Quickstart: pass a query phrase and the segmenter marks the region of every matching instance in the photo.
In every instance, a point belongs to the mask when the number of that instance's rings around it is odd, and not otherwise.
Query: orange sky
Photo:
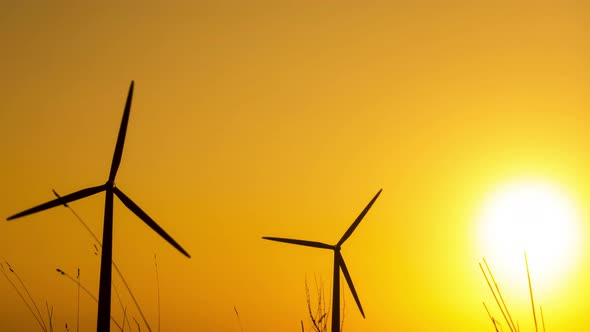
[[[358,3],[199,2],[112,4],[3,3],[0,10],[0,135],[2,183],[0,213],[3,218],[52,198],[51,188],[63,194],[106,181],[129,82],[135,80],[135,93],[122,163],[116,184],[130,196],[194,257],[188,261],[116,202],[114,215],[114,255],[153,327],[157,326],[157,293],[153,254],[158,254],[162,331],[240,331],[233,307],[239,310],[244,331],[298,331],[301,318],[307,322],[304,278],[319,277],[330,290],[332,257],[328,252],[262,241],[261,236],[281,236],[335,243],[379,188],[384,188],[379,199],[342,250],[367,316],[363,321],[348,290],[344,290],[345,331],[493,331],[480,301],[492,302],[479,270],[475,218],[485,196],[497,186],[519,176],[535,176],[556,182],[574,197],[587,225],[590,202],[589,32],[590,8],[582,2],[476,4],[472,2]],[[40,304],[53,304],[55,326],[75,326],[77,287],[54,270],[58,267],[72,274],[80,267],[84,286],[98,294],[99,257],[93,254],[92,239],[67,209],[56,208],[12,222],[0,222],[0,259],[9,261]],[[542,298],[548,329],[578,331],[589,324],[583,299],[589,298],[590,256],[580,255],[576,273],[553,295]],[[32,331],[36,323],[7,281],[0,277],[0,330]],[[104,199],[103,194],[71,204],[95,232],[101,235]],[[81,295],[81,331],[95,330],[96,303]],[[131,314],[139,319],[117,276],[113,280]],[[534,329],[524,309],[519,317],[522,331]],[[527,302],[526,294],[509,294],[511,303]],[[113,294],[113,314],[120,319],[123,311]]]

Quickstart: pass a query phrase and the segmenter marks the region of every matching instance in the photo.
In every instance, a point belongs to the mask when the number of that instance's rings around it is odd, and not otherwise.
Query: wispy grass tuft
[[[514,323],[508,311],[508,308],[505,303],[491,270],[484,257],[483,261],[492,280],[495,286],[495,290],[492,286],[486,272],[483,267],[482,263],[479,263],[479,266],[499,308],[503,315],[511,331],[520,332],[519,322]],[[530,271],[526,251],[524,251],[524,260],[526,269],[532,313],[535,327],[535,332],[539,332],[539,325],[537,317]],[[495,331],[498,331],[498,321],[492,316],[485,303],[483,303],[488,316],[494,324]],[[543,332],[545,332],[545,324],[542,306],[539,306]]]
[[[155,253],[154,254],[154,261],[156,277],[157,295],[157,304],[158,324],[158,332],[160,332],[161,318],[160,296],[159,277],[157,261],[157,257]]]
[[[80,270],[78,267],[77,272],[77,285],[78,283],[77,292],[77,332],[79,332],[79,324],[80,306]]]
[[[75,279],[67,273],[59,268],[56,268],[56,270],[59,274],[64,276],[66,277],[81,288],[83,291],[95,301],[98,302],[98,300],[95,295],[94,295],[81,283],[80,283]]]
[[[44,322],[42,318],[42,316],[38,307],[36,303],[25,284],[20,277],[13,269],[7,261],[5,261],[5,262],[9,268],[10,272],[14,275],[26,293],[37,312],[44,326],[45,330],[46,331],[47,331],[47,327]],[[50,324],[51,322],[51,316],[50,318]]]
[[[546,331],[545,326],[544,318],[543,313],[543,309],[541,305],[540,308],[540,313],[542,322],[543,332],[545,332]]]
[[[121,332],[124,332],[126,317],[127,319],[127,310],[126,306],[123,310],[123,316]]]
[[[81,289],[90,297],[97,303],[98,303],[98,301],[97,297],[93,294],[81,283],[80,283],[66,272],[58,268],[56,270],[59,274],[64,276],[68,278],[69,280],[78,285],[79,285],[80,290]],[[120,324],[116,321],[112,315],[110,317],[112,322],[121,330],[122,328]]]
[[[127,308],[127,307],[123,305],[120,294],[117,287],[116,287],[114,283],[112,283],[112,289],[113,289],[118,301],[120,306],[123,313],[122,328],[121,330],[123,330],[125,325],[125,321],[126,315],[125,315]]]
[[[50,308],[47,302],[47,301],[45,302],[46,306],[47,312],[49,319],[49,332],[53,332],[52,318],[53,316],[53,307],[52,305],[50,310]]]
[[[240,331],[243,331],[243,327],[241,321],[239,313],[236,307],[237,306],[232,307],[234,308],[234,312],[235,312],[239,327],[240,327]]]
[[[492,316],[485,303],[486,302],[482,302],[485,309],[494,326],[495,331],[498,332],[499,332],[498,327],[498,325],[496,319]]]
[[[32,307],[29,303],[25,298],[19,289],[14,283],[8,276],[4,268],[4,266],[0,261],[0,270],[6,279],[17,293],[23,302],[27,307],[30,313],[32,314],[42,330],[45,332],[48,332],[42,317],[36,305],[38,316],[35,312]],[[5,263],[8,267],[10,272],[16,274],[10,265],[5,261]]]
[[[306,276],[305,283],[306,298],[308,313],[312,326],[313,330],[317,332],[324,332],[328,330],[329,317],[330,309],[330,304],[326,304],[323,285],[322,280],[318,281],[317,277],[314,278],[315,282],[316,300],[316,309],[314,310],[312,309],[311,296]],[[342,316],[341,329],[342,331],[344,315]],[[343,300],[343,308],[346,306]]]
[[[515,329],[512,325],[505,312],[505,310],[496,293],[496,292],[492,286],[488,277],[481,263],[479,263],[480,270],[481,270],[493,296],[510,330],[513,332],[515,331]],[[491,274],[491,270],[489,270],[489,266],[488,265],[488,269]]]
[[[139,323],[135,317],[133,317],[133,319],[135,322],[137,326],[139,332],[141,332],[141,328]]]
[[[528,261],[526,253],[526,251],[524,251],[524,256],[527,274],[531,303],[532,310],[534,323],[535,325],[535,331],[538,332],[538,325],[537,321],[535,308],[533,294],[532,285],[531,281],[529,268]]]
[[[482,258],[482,259],[491,278],[499,297],[508,317],[511,325],[516,331],[519,331],[516,327],[503,297],[497,282],[485,258]]]

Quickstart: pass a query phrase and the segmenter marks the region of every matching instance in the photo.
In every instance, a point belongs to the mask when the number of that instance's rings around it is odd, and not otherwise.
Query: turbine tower
[[[332,308],[332,332],[340,332],[340,270],[343,273],[349,287],[363,318],[366,318],[356,291],[340,250],[342,245],[351,235],[369,210],[380,194],[382,190],[381,188],[335,245],[331,245],[320,242],[285,238],[271,237],[263,237],[263,239],[311,247],[331,250],[334,252]]]
[[[42,204],[8,217],[7,220],[12,220],[18,218],[81,199],[105,191],[105,202],[104,219],[100,276],[97,332],[109,332],[110,328],[112,259],[113,206],[114,194],[118,197],[121,202],[145,223],[174,247],[190,259],[189,254],[147,214],[115,185],[115,177],[121,161],[134,88],[134,82],[131,81],[113,157],[109,176],[105,184],[93,187],[86,188]]]

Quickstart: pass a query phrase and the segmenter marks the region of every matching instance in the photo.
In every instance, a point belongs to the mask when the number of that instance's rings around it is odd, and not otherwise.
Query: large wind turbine
[[[299,245],[318,248],[333,250],[334,254],[333,279],[332,310],[332,332],[340,332],[340,269],[342,271],[358,307],[364,319],[365,315],[356,291],[340,250],[343,243],[349,238],[373,204],[381,193],[382,189],[381,188],[335,245],[331,245],[319,242],[284,238],[270,237],[263,237],[263,239]]]
[[[113,158],[109,175],[106,183],[98,186],[86,188],[42,204],[16,214],[7,218],[7,220],[11,220],[84,198],[104,191],[106,195],[105,204],[103,234],[99,291],[98,317],[97,332],[110,332],[111,283],[112,261],[113,204],[113,198],[115,194],[124,205],[139,217],[144,222],[157,233],[183,254],[190,258],[189,254],[149,216],[136,204],[115,185],[115,177],[121,161],[131,105],[134,87],[133,80],[130,85]]]

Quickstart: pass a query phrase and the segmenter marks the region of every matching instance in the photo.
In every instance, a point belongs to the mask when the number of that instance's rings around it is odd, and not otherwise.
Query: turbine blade
[[[146,213],[118,188],[114,186],[113,191],[126,207],[130,209],[134,213],[145,223],[169,243],[183,254],[189,258],[191,257],[172,237],[168,234],[150,217]]]
[[[125,138],[128,122],[132,99],[134,88],[134,81],[131,82],[129,90],[119,131],[117,140],[110,171],[109,178],[109,182],[113,182],[120,164],[122,156]]]
[[[11,220],[25,216],[31,214],[45,210],[59,205],[65,205],[70,202],[87,197],[100,192],[105,189],[105,185],[102,185],[94,187],[86,188],[70,194],[57,198],[53,200],[34,207],[16,214],[7,218],[7,220]]]
[[[377,193],[364,209],[352,224],[339,241],[336,246],[338,247],[342,245],[350,236],[364,217],[369,210],[380,194],[382,190],[381,188]]]
[[[272,237],[261,237],[264,239],[273,241],[282,242],[299,245],[311,247],[327,249],[334,250],[334,246],[319,242],[293,239],[284,238]]]
[[[354,298],[363,318],[365,318],[365,315],[361,304],[358,295],[356,291],[349,273],[343,258],[339,251],[338,254],[337,252],[340,267],[344,274],[346,280]]]

